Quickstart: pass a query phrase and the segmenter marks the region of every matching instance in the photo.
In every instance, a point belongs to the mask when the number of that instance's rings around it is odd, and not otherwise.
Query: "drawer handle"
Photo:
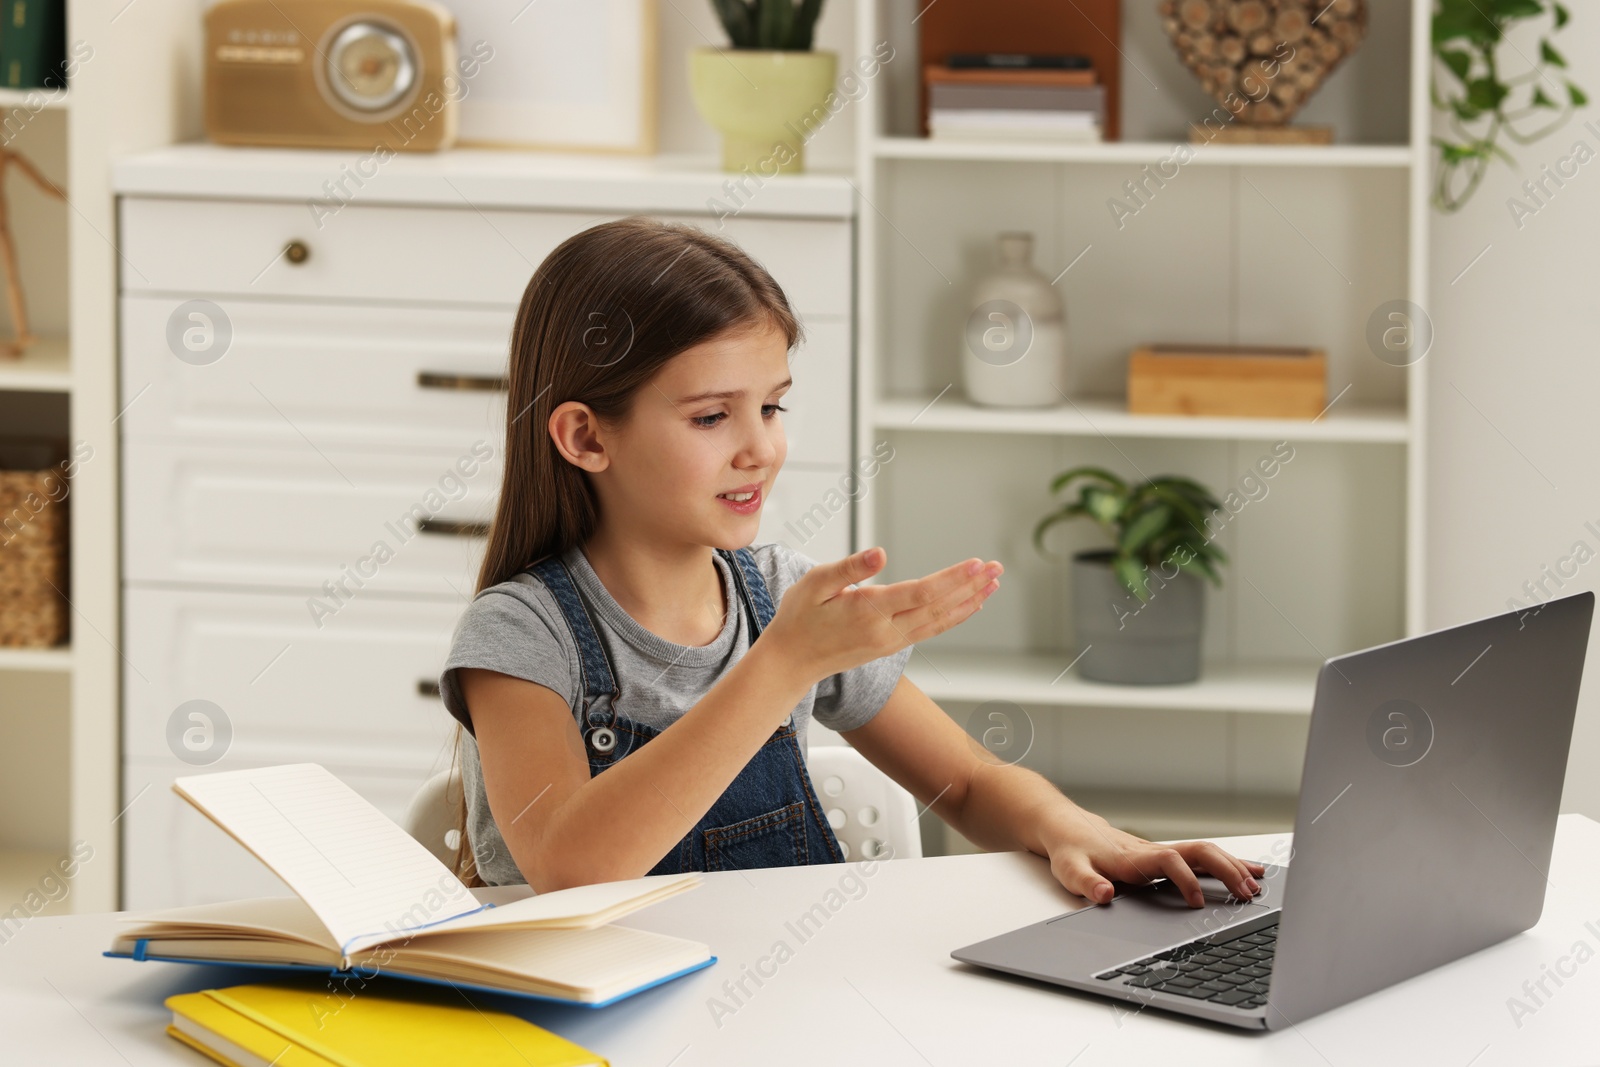
[[[417,385],[422,388],[464,391],[508,391],[508,380],[505,376],[453,374],[422,371],[417,374]]]
[[[419,521],[418,532],[463,537],[487,537],[489,532],[489,523],[481,522],[429,518]]]
[[[284,255],[291,264],[299,265],[304,263],[310,258],[310,250],[307,244],[301,240],[293,239],[285,246]]]
[[[422,679],[417,682],[417,689],[419,696],[437,699],[441,698],[441,691],[437,680],[433,679]]]

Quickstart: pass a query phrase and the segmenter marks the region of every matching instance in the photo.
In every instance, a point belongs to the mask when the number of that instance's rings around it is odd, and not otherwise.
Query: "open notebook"
[[[107,956],[351,972],[365,980],[381,974],[599,1007],[715,962],[706,944],[607,923],[700,883],[700,874],[662,875],[568,888],[501,904],[483,903],[420,843],[320,765],[296,764],[177,778],[172,788],[258,857],[299,896],[216,903],[121,917],[131,927],[116,937]]]

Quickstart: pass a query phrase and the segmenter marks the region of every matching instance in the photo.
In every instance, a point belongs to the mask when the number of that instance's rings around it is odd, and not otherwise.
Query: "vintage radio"
[[[337,148],[353,148],[428,151],[449,147],[456,140],[459,88],[455,16],[433,0],[221,0],[205,13],[205,127],[209,139],[223,144]]]

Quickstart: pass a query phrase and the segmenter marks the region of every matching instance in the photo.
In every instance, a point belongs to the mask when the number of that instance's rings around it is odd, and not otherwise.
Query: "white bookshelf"
[[[1248,712],[1304,716],[1310,709],[1317,668],[1315,664],[1275,662],[1213,664],[1196,683],[1147,687],[1105,684],[1085,680],[1070,670],[1073,654],[936,650],[912,656],[905,671],[917,686],[937,701],[976,702],[1003,700],[1036,707],[1069,707],[1170,709],[1201,712]]]
[[[39,672],[70,673],[73,666],[72,651],[70,647],[50,648],[0,648],[0,672]]]
[[[29,110],[65,110],[69,105],[71,98],[70,92],[63,92],[29,89],[0,88],[0,107],[8,111],[18,108]]]
[[[982,407],[966,401],[953,386],[949,392],[937,397],[884,397],[875,404],[874,421],[877,428],[889,430],[989,434],[1016,434],[1249,441],[1275,441],[1286,438],[1306,441],[1405,443],[1413,430],[1405,409],[1397,405],[1341,406],[1337,403],[1315,421],[1256,418],[1205,418],[1129,414],[1121,398],[1075,396],[1052,408],[1013,410]]]
[[[1220,796],[1203,792],[1100,789],[1074,790],[1074,799],[1122,829],[1153,841],[1171,841],[1211,837],[1234,836],[1288,832],[1294,828],[1295,798],[1283,796]],[[983,851],[951,829],[944,846],[949,854],[969,854]]]
[[[1123,132],[1128,141],[1094,144],[938,141],[916,135],[917,11],[902,0],[861,0],[856,9],[858,51],[889,40],[896,56],[857,107],[855,184],[861,197],[857,454],[868,455],[884,441],[895,450],[856,509],[854,548],[884,544],[890,557],[882,581],[916,576],[973,554],[1008,564],[1001,592],[971,621],[918,647],[907,674],[958,718],[986,700],[1022,706],[1044,731],[1036,766],[1138,826],[1221,834],[1288,825],[1318,666],[1324,658],[1419,631],[1423,612],[1424,375],[1380,362],[1362,340],[1367,313],[1391,298],[1427,303],[1429,5],[1419,0],[1374,11],[1363,50],[1329,81],[1299,120],[1334,125],[1334,146],[1190,145],[1189,160],[1118,230],[1105,203],[1146,165],[1172,159],[1209,106],[1146,10],[1124,9]],[[1101,544],[1094,529],[1059,527],[1050,536],[1058,559],[1042,559],[1030,543],[1034,522],[1052,508],[1050,476],[1081,463],[1103,465],[1132,477],[1184,473],[1225,494],[1276,441],[1292,443],[1296,459],[1229,523],[1218,542],[1230,553],[1222,589],[1208,589],[1203,677],[1189,686],[1127,687],[1087,683],[1066,667],[1075,658],[1066,557]],[[962,393],[958,347],[968,288],[989,265],[994,234],[1015,228],[1035,233],[1035,264],[1064,291],[1069,341],[1069,396],[1050,407],[1015,411],[974,406]],[[1317,345],[1329,351],[1329,408],[1315,420],[1157,417],[1128,414],[1123,397],[1126,353],[1138,344],[1163,341]],[[1105,773],[1072,747],[1076,732],[1127,722]],[[1148,745],[1163,752],[1141,778],[1126,753]]]
[[[1057,162],[1061,163],[1154,164],[1174,157],[1174,142],[1138,142],[1042,144],[1031,142],[977,142],[904,136],[886,136],[875,139],[870,150],[875,158],[956,162],[965,161]],[[1191,147],[1194,158],[1184,165],[1228,166],[1409,168],[1412,159],[1409,145],[1272,146],[1215,144]]]
[[[25,352],[20,359],[0,358],[0,390],[19,392],[69,392],[71,387],[70,347],[66,336],[45,336]]]
[[[76,67],[67,92],[0,89],[0,112],[7,117],[8,146],[24,154],[67,194],[69,204],[46,199],[24,181],[11,182],[11,215],[32,326],[42,339],[19,360],[0,360],[0,422],[5,434],[58,436],[93,449],[71,479],[69,498],[71,645],[47,649],[0,648],[0,908],[8,908],[35,892],[77,841],[93,847],[63,896],[39,913],[111,910],[119,905],[119,691],[121,634],[115,287],[118,261],[114,199],[110,187],[111,160],[125,152],[186,139],[198,128],[196,85],[199,25],[196,7],[163,0],[121,8],[68,0],[68,40],[92,44],[92,57]],[[9,314],[0,309],[0,324],[10,333]]]

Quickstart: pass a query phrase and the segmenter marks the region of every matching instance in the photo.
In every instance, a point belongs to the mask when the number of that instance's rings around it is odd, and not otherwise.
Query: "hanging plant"
[[[1434,107],[1448,114],[1447,125],[1455,138],[1433,137],[1439,153],[1432,203],[1443,212],[1457,212],[1477,190],[1493,157],[1514,165],[1515,159],[1497,143],[1501,135],[1518,144],[1530,144],[1559,128],[1574,109],[1587,105],[1587,95],[1565,75],[1568,63],[1546,35],[1539,38],[1539,58],[1526,73],[1502,79],[1499,52],[1509,29],[1519,23],[1548,16],[1553,20],[1549,34],[1561,30],[1571,18],[1567,7],[1554,0],[1437,0],[1432,21],[1432,51],[1438,62],[1430,92]]]

